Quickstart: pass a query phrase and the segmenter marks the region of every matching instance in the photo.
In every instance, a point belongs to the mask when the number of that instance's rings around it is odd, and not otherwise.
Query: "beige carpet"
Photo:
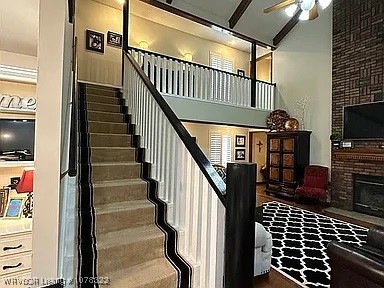
[[[120,100],[113,89],[99,86],[87,85],[86,92],[89,140],[91,151],[91,180],[93,184],[95,213],[96,223],[97,261],[98,277],[109,277],[110,287],[145,287],[149,288],[162,287],[177,287],[177,272],[164,255],[165,235],[155,224],[155,207],[147,198],[147,183],[140,179],[141,171],[141,164],[135,162],[135,148],[131,148],[131,137],[127,132],[127,125],[124,121],[124,116],[121,109]]]

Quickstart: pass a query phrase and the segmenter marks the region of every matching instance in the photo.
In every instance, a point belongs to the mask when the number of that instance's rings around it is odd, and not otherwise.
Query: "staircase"
[[[88,147],[82,147],[82,153],[88,153],[88,163],[81,162],[83,166],[88,166],[89,175],[88,179],[90,190],[92,194],[91,199],[94,221],[93,225],[96,250],[96,276],[101,277],[108,277],[110,286],[126,288],[131,287],[177,287],[177,271],[165,256],[165,235],[155,224],[155,205],[147,199],[147,182],[141,179],[142,165],[136,162],[136,149],[131,147],[132,135],[128,135],[128,126],[124,112],[123,101],[115,89],[92,85],[86,85],[85,90],[86,99],[83,99],[84,114],[83,119],[87,119],[87,131],[80,131],[87,136]],[[84,178],[80,182],[84,184]]]

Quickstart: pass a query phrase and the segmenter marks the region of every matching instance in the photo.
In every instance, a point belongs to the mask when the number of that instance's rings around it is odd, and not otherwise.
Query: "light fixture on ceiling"
[[[184,59],[187,61],[191,62],[193,59],[193,54],[191,53],[185,53],[184,55]]]
[[[285,9],[285,13],[288,15],[286,16],[293,17],[297,10],[298,6],[297,4],[293,4],[289,6]]]
[[[280,2],[274,5],[264,9],[264,13],[270,13],[277,10],[284,9],[286,14],[290,17],[294,17],[298,15],[300,20],[316,20],[319,16],[319,8],[324,9],[328,7],[332,2],[332,0],[280,0]]]
[[[304,11],[308,11],[308,12],[315,6],[316,2],[315,0],[303,0],[300,5],[300,8]]]
[[[146,50],[150,47],[149,46],[148,42],[144,41],[140,41],[139,44],[140,48],[144,50]]]

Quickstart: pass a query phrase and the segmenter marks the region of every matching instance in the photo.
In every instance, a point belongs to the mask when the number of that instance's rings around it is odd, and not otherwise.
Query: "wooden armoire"
[[[294,197],[295,191],[299,183],[303,179],[304,173],[304,168],[309,165],[310,151],[310,137],[311,131],[293,131],[291,132],[285,131],[283,132],[271,132],[267,133],[267,169],[268,173],[266,189],[267,194],[272,193],[290,197]]]

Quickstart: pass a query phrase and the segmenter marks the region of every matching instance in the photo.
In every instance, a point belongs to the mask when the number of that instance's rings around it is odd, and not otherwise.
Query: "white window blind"
[[[212,164],[218,164],[224,166],[226,166],[228,162],[231,162],[232,155],[231,154],[232,149],[231,144],[231,135],[223,135],[220,133],[210,133],[210,160]]]
[[[218,69],[222,69],[222,58],[220,54],[212,53],[211,51],[210,58],[210,63],[212,68]]]
[[[232,61],[228,59],[224,59],[223,62],[222,69],[225,71],[229,72],[233,72],[233,65],[234,67],[233,61]]]

